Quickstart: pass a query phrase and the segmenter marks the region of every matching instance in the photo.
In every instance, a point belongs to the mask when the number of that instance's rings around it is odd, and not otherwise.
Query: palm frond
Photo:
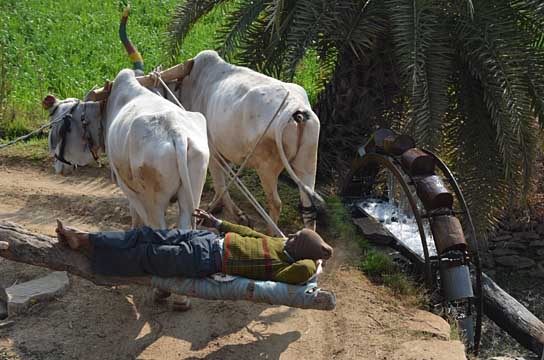
[[[180,47],[184,39],[194,24],[201,18],[212,10],[215,6],[227,1],[225,0],[188,0],[174,10],[171,22],[167,30],[168,38],[168,44],[167,46],[170,57],[175,58],[179,53]]]
[[[458,181],[462,188],[480,238],[497,224],[499,218],[507,207],[511,199],[515,184],[504,179],[502,167],[502,159],[495,139],[496,133],[492,117],[484,102],[485,92],[480,81],[473,76],[468,70],[461,67],[452,90],[453,98],[452,105],[449,112],[447,124],[444,129],[444,157],[448,159]]]
[[[446,28],[441,21],[440,8],[433,6],[433,2],[411,0],[393,0],[387,2],[392,9],[391,20],[393,25],[392,32],[399,66],[412,108],[412,120],[407,131],[413,133],[418,142],[432,149],[436,149],[440,142],[441,126],[448,103],[447,89],[450,83],[452,53]]]
[[[240,44],[241,39],[245,37],[248,30],[253,22],[257,20],[259,16],[266,6],[269,1],[267,0],[247,0],[243,1],[240,1],[232,11],[228,13],[224,23],[220,28],[218,37],[225,39],[224,40],[219,52],[228,59],[230,60]]]
[[[535,156],[535,147],[536,141],[532,127],[531,104],[528,85],[523,66],[525,59],[528,39],[524,35],[517,27],[516,20],[508,6],[484,6],[476,10],[474,20],[460,19],[458,23],[457,34],[460,46],[461,55],[473,75],[481,81],[483,87],[485,103],[491,115],[496,133],[496,139],[504,170],[504,175],[507,180],[515,179],[516,174],[516,167],[521,164],[524,175],[529,182],[532,167]]]

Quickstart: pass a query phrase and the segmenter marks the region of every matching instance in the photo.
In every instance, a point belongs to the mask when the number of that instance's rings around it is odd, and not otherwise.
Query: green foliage
[[[387,254],[375,250],[371,250],[366,255],[361,264],[361,267],[364,273],[375,281],[383,284],[393,291],[393,293],[397,295],[410,296],[414,298],[415,303],[421,304],[425,303],[423,297],[424,295],[422,291],[419,291],[411,279],[409,279]]]
[[[357,230],[351,219],[351,216],[339,197],[335,196],[330,196],[325,199],[327,206],[327,212],[326,223],[328,231],[337,237],[357,242],[363,251],[367,251],[369,249],[369,245],[367,241]]]
[[[383,1],[327,0],[236,0],[227,4],[224,25],[218,33],[223,53],[258,70],[287,80],[300,79],[296,73],[309,57],[316,60],[313,81],[303,80],[314,88],[325,89],[318,97],[317,111],[322,123],[319,172],[330,179],[344,171],[358,146],[375,125],[387,126],[414,136],[419,146],[437,151],[446,158],[460,179],[478,228],[482,232],[492,224],[509,203],[523,203],[531,182],[538,145],[538,136],[544,120],[544,11],[540,0],[387,0]],[[186,35],[191,26],[186,26],[179,34],[172,34],[172,43]],[[201,2],[189,0],[179,7],[188,9]],[[208,1],[206,11],[221,1]],[[191,17],[191,24],[196,23],[200,15]],[[329,83],[325,86],[315,85],[323,81]]]
[[[113,79],[120,69],[132,66],[118,37],[119,22],[124,4],[116,1],[100,2],[71,0],[53,1],[30,0],[21,2],[7,0],[0,2],[0,11],[2,15],[0,23],[0,137],[13,137],[34,128],[48,119],[40,104],[44,96],[51,93],[60,98],[71,97],[81,98],[95,85],[101,86],[106,79]],[[159,64],[166,66],[172,65],[167,52],[163,48],[166,30],[177,0],[163,0],[148,2],[141,0],[134,0],[130,2],[132,9],[127,28],[129,36],[144,58],[145,70],[149,71]],[[220,15],[216,10],[196,27],[184,44],[183,59],[193,56],[200,51],[213,46],[213,34]]]
[[[385,254],[376,251],[372,251],[367,254],[365,258],[362,262],[362,269],[368,276],[376,278],[382,277],[386,275],[390,275],[396,272],[396,267],[390,257]]]

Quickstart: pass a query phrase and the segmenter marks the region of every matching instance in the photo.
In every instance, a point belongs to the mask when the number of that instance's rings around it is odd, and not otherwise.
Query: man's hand
[[[193,213],[193,216],[199,220],[199,225],[206,227],[217,227],[217,224],[218,226],[220,220],[206,211],[201,209],[195,209]]]

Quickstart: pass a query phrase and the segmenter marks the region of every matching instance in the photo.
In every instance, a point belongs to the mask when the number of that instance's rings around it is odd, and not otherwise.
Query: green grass
[[[118,28],[123,6],[120,1],[42,0],[2,0],[0,4],[1,19],[0,24],[0,139],[10,139],[24,134],[48,121],[46,113],[41,108],[41,101],[49,92],[60,98],[72,97],[81,98],[95,85],[101,86],[107,79],[113,79],[122,68],[132,67],[118,37]],[[180,0],[158,0],[152,1],[130,0],[132,10],[127,27],[129,36],[144,58],[145,70],[149,71],[161,63],[165,67],[173,65],[166,52],[166,31],[175,7],[179,4]],[[181,62],[206,49],[218,48],[217,31],[224,17],[223,8],[218,7],[195,25],[181,48],[180,55],[174,62]],[[315,100],[320,86],[317,82],[317,62],[315,54],[309,54],[300,66],[294,81],[305,87],[311,100]]]
[[[341,200],[338,196],[330,196],[326,198],[327,208],[327,213],[325,221],[328,228],[337,236],[357,243],[365,254],[370,248],[367,241],[357,230],[351,219],[351,217]]]
[[[118,1],[101,2],[97,1],[64,0],[60,1],[44,0],[29,0],[25,1],[5,0],[0,3],[0,71],[0,102],[0,138],[11,138],[19,135],[47,121],[47,117],[40,104],[45,95],[52,93],[61,98],[70,97],[82,98],[94,85],[102,85],[106,79],[113,79],[120,70],[131,65],[118,37],[118,29],[122,8]],[[165,34],[172,12],[180,0],[158,0],[154,1],[134,0],[131,4],[132,10],[128,25],[129,36],[144,57],[146,72],[158,65],[170,66],[164,46]],[[184,43],[181,61],[194,55],[202,50],[216,47],[214,34],[221,18],[220,11],[214,11],[195,27],[191,35]]]

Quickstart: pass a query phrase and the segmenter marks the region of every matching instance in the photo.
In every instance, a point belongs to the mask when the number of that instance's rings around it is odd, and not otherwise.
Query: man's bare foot
[[[79,230],[74,228],[64,226],[61,221],[57,219],[57,226],[56,231],[58,238],[59,242],[67,244],[72,249],[76,250],[83,246],[85,246],[89,243],[88,237],[88,233]]]

